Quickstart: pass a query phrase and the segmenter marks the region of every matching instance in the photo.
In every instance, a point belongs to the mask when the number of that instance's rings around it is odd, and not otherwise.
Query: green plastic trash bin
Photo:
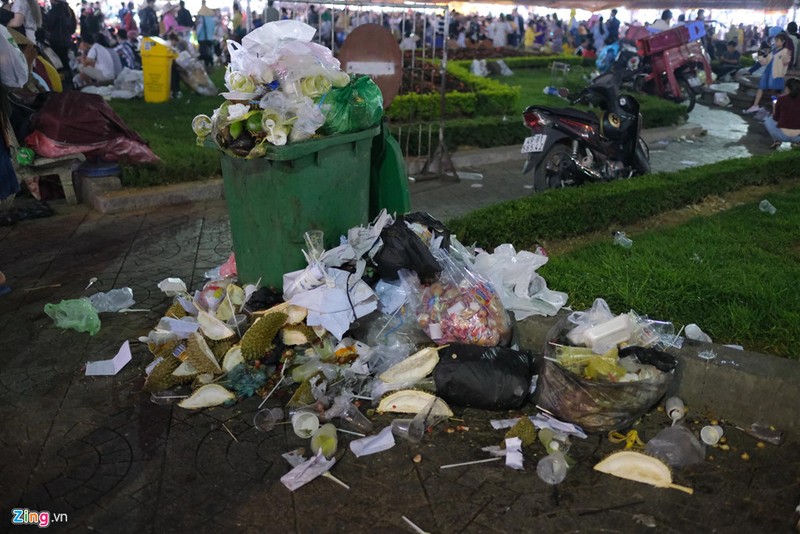
[[[339,244],[339,236],[347,233],[350,228],[369,223],[370,176],[372,140],[381,131],[379,126],[363,131],[268,147],[265,157],[247,160],[222,154],[221,164],[238,274],[240,283],[255,283],[260,280],[262,285],[282,288],[282,274],[307,266],[301,250],[305,247],[303,233],[309,230],[324,231],[326,248]]]

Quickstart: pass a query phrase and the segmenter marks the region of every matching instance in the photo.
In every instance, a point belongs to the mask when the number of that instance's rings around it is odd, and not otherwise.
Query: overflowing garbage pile
[[[377,125],[382,117],[383,102],[380,90],[369,77],[352,77],[341,71],[339,62],[328,48],[310,41],[317,30],[299,21],[283,20],[265,24],[244,37],[241,45],[229,40],[230,63],[225,74],[225,84],[229,91],[221,94],[227,99],[211,116],[198,115],[191,124],[200,145],[210,138],[224,152],[237,157],[254,158],[266,155],[268,146],[279,146],[308,139],[320,132],[325,135],[358,131]]]
[[[311,459],[291,452],[285,457],[294,468],[281,480],[292,490],[325,473],[335,464],[340,432],[357,436],[348,446],[357,457],[393,448],[397,437],[419,444],[432,427],[453,416],[452,406],[497,410],[525,410],[533,399],[540,414],[491,421],[494,429],[508,431],[498,446],[485,447],[486,461],[504,461],[510,468],[523,469],[523,448],[542,445],[548,453],[536,466],[540,478],[551,485],[563,481],[572,462],[568,453],[571,440],[586,438],[588,433],[608,433],[627,448],[598,464],[597,470],[662,487],[691,491],[672,482],[670,467],[703,461],[705,444],[682,425],[667,428],[648,443],[647,455],[631,449],[643,444],[634,432],[620,434],[662,399],[674,377],[677,359],[664,351],[683,342],[670,323],[645,318],[632,311],[615,315],[601,298],[588,310],[571,313],[556,323],[544,352],[520,349],[515,338],[515,319],[532,315],[554,315],[566,304],[567,294],[550,290],[535,270],[548,260],[542,250],[517,252],[508,244],[489,252],[465,248],[442,224],[426,214],[410,214],[394,219],[383,212],[371,225],[351,229],[338,247],[323,251],[319,231],[305,234],[308,268],[284,274],[283,293],[236,282],[235,257],[207,275],[208,282],[192,294],[179,279],[165,279],[159,287],[175,299],[154,330],[144,338],[154,356],[144,386],[156,403],[180,399],[178,406],[191,410],[231,404],[253,395],[263,398],[252,424],[265,433],[287,417],[298,437],[310,439]],[[379,431],[362,407],[398,417]],[[710,429],[707,444],[721,429]]]

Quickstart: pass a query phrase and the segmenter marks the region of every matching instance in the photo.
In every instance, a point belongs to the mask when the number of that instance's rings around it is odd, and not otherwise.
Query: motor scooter
[[[581,184],[585,182],[599,182],[645,174],[650,171],[649,150],[641,135],[642,120],[638,102],[633,96],[619,93],[621,72],[611,72],[598,76],[573,100],[572,104],[585,103],[600,107],[601,115],[572,108],[557,108],[541,106],[529,106],[523,113],[524,124],[531,129],[531,136],[525,139],[521,152],[529,154],[522,173],[533,171],[533,191],[543,191],[547,189]]]

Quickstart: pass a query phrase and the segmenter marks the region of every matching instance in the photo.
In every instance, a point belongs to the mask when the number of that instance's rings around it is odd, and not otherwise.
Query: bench
[[[53,158],[36,157],[31,164],[22,166],[18,164],[16,155],[19,150],[19,144],[12,130],[9,127],[8,131],[11,145],[10,150],[12,158],[12,164],[16,173],[18,180],[31,180],[39,176],[58,175],[68,205],[76,205],[77,201],[73,181],[73,173],[85,160],[85,156],[81,153],[74,154]]]

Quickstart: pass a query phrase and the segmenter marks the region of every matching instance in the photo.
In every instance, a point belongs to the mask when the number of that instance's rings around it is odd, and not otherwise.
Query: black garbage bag
[[[381,238],[383,245],[373,259],[382,279],[392,281],[398,279],[398,270],[403,269],[413,270],[423,279],[430,279],[443,270],[426,245],[406,224],[402,219],[397,219],[392,225],[385,227],[381,233]]]
[[[636,357],[640,363],[653,366],[663,372],[671,372],[677,367],[678,361],[675,356],[653,348],[648,348],[637,346],[631,346],[623,348],[619,352],[619,357],[622,358],[630,356]]]
[[[434,371],[434,378],[437,394],[447,402],[455,405],[494,410],[518,409],[525,405],[530,396],[531,381],[535,371],[535,360],[531,351],[521,351],[503,347],[490,347],[452,343],[439,350],[440,360]]]
[[[424,212],[416,212],[406,214],[401,218],[409,223],[418,223],[426,227],[432,232],[435,237],[443,237],[441,248],[445,250],[449,249],[451,243],[450,239],[451,233],[449,229],[441,222],[428,213]]]

